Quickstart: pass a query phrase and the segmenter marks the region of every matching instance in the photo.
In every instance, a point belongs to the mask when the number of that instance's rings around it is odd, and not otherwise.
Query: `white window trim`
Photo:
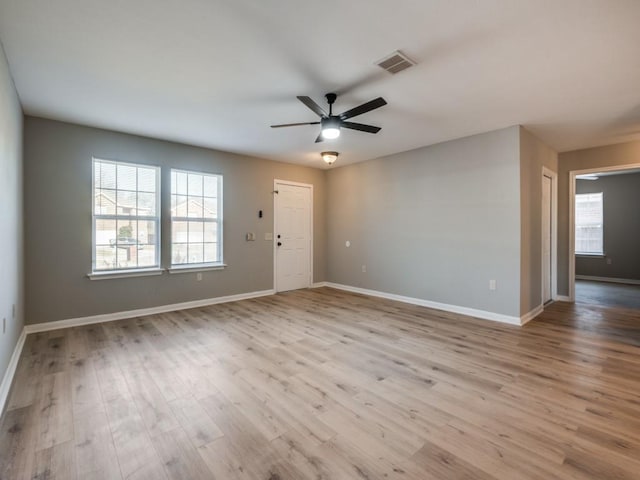
[[[179,264],[171,267],[166,270],[171,274],[194,273],[208,271],[224,270],[228,266],[223,263],[200,263],[198,264]]]
[[[87,277],[91,280],[101,280],[125,278],[135,277],[150,276],[160,275],[165,271],[161,268],[153,268],[149,269],[138,269],[120,270],[100,271],[87,274]]]
[[[92,157],[92,188],[91,192],[92,212],[91,224],[92,234],[92,260],[91,273],[86,275],[91,279],[121,278],[139,276],[158,275],[163,272],[161,265],[161,234],[162,230],[161,219],[161,169],[159,166],[128,162],[96,157]],[[95,169],[96,161],[126,165],[136,167],[152,168],[156,170],[156,216],[141,216],[131,217],[140,220],[156,221],[157,226],[157,231],[155,247],[155,265],[151,267],[147,267],[126,269],[108,269],[96,270],[96,237],[95,224],[97,218],[109,220],[115,220],[123,218],[123,216],[116,215],[95,214]],[[117,176],[116,178],[116,192],[117,190]]]
[[[217,200],[218,204],[217,212],[218,218],[215,219],[195,217],[176,217],[170,216],[171,241],[170,266],[166,269],[170,274],[224,269],[227,265],[224,262],[223,233],[224,210],[223,209],[223,185],[224,183],[222,174],[175,168],[170,168],[170,179],[173,172],[216,177],[218,181],[217,190]],[[197,221],[208,222],[217,224],[219,258],[218,262],[183,263],[177,264],[173,264],[173,226],[176,221],[184,221],[182,222]],[[170,181],[169,196],[170,205],[173,194],[173,186]],[[206,196],[202,198],[211,198]]]

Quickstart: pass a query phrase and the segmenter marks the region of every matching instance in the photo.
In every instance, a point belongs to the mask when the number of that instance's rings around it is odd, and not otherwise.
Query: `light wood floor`
[[[346,479],[475,479],[640,479],[640,318],[631,311],[602,309],[592,305],[557,303],[522,329],[404,304],[321,288],[191,310],[31,335],[27,338],[10,401],[0,425],[0,479],[255,479],[259,480]]]

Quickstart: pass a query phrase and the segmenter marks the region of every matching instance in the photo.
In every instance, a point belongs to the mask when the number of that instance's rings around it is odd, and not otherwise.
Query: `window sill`
[[[228,265],[221,263],[216,263],[214,264],[198,264],[182,266],[174,266],[167,269],[170,274],[193,273],[207,271],[224,270]]]
[[[94,272],[86,275],[91,280],[101,280],[136,277],[149,276],[160,275],[163,273],[163,269],[159,268],[155,268],[151,269],[129,270],[119,270],[99,272]]]
[[[606,256],[606,254],[602,253],[593,253],[595,254],[587,253],[576,253],[575,256],[577,257],[596,258],[605,258]]]

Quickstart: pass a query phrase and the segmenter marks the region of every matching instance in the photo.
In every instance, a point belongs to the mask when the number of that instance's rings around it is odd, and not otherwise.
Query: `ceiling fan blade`
[[[307,96],[297,96],[298,101],[299,100],[320,117],[324,117],[328,116],[326,112],[315,102],[309,97]]]
[[[342,123],[342,127],[356,130],[374,134],[380,131],[382,127],[378,127],[359,123],[344,121]]]
[[[324,141],[324,136],[323,138],[322,131],[318,136],[315,141],[315,143],[319,143]]]
[[[303,122],[301,123],[295,123],[285,124],[271,125],[271,128],[292,127],[290,126],[315,125],[320,124],[320,122]]]
[[[381,97],[375,99],[365,103],[361,105],[351,109],[341,114],[340,117],[344,120],[363,114],[383,106],[388,103]]]

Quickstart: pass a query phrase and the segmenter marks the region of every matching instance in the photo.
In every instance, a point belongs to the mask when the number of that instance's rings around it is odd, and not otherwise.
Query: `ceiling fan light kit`
[[[334,139],[340,137],[340,123],[339,119],[329,117],[321,120],[321,134],[324,139]]]

